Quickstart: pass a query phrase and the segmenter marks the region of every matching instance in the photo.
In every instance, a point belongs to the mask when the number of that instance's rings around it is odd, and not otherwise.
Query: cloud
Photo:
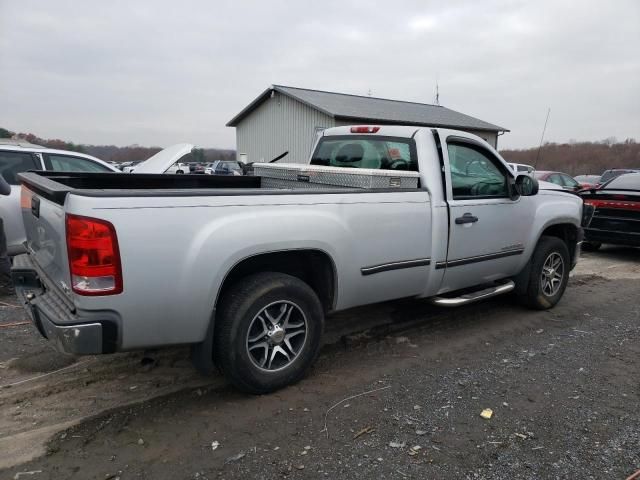
[[[234,147],[235,131],[223,125],[269,85],[274,83],[359,94],[371,92],[376,96],[431,103],[439,81],[441,104],[513,130],[501,138],[501,146],[522,147],[537,145],[547,108],[552,108],[547,140],[640,137],[640,56],[640,3],[634,0],[616,2],[520,1],[453,2],[417,1],[379,3],[329,0],[318,9],[303,2],[210,2],[203,0],[137,2],[0,0],[0,126],[85,143],[166,145],[186,140],[204,146]]]

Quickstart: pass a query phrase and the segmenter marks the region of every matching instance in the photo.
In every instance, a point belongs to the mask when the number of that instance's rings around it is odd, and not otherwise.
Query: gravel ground
[[[0,472],[0,478],[12,478],[20,472],[36,472],[22,479],[124,479],[303,478],[574,479],[626,478],[640,468],[640,319],[638,250],[610,249],[584,257],[561,303],[550,312],[525,311],[506,297],[454,310],[437,309],[423,302],[401,301],[346,312],[332,319],[333,325],[358,317],[361,326],[378,315],[388,319],[372,328],[339,335],[335,333],[309,376],[297,385],[268,396],[252,397],[238,394],[220,381],[192,387],[187,384],[180,391],[97,414],[55,435],[45,456]],[[25,351],[43,347],[25,340]],[[490,419],[480,417],[484,408],[494,411]],[[87,386],[75,385],[79,397]],[[6,402],[3,409],[16,407]]]

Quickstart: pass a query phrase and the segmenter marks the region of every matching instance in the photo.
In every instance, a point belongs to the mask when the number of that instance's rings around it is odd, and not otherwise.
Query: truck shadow
[[[603,245],[597,252],[589,252],[582,255],[595,256],[604,258],[616,262],[638,262],[640,259],[640,248],[614,245]]]

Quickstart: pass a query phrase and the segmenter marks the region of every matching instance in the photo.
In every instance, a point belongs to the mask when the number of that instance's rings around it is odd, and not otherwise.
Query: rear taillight
[[[109,222],[103,220],[67,214],[66,219],[66,233],[72,289],[76,293],[82,295],[109,295],[121,293],[123,289],[122,274],[117,237],[113,225]]]
[[[350,130],[351,133],[377,133],[380,129],[380,127],[374,126],[352,126]]]

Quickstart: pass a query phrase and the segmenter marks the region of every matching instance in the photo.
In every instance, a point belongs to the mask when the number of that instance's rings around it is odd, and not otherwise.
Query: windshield
[[[335,136],[323,137],[318,144],[311,160],[311,164],[338,167],[418,171],[414,140],[405,138],[375,136],[377,137],[352,136]]]

